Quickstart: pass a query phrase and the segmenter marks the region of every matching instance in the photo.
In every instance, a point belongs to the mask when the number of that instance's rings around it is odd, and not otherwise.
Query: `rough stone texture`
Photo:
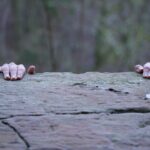
[[[4,81],[1,75],[0,84],[0,150],[149,150],[150,146],[150,101],[145,99],[146,94],[150,94],[150,80],[143,79],[140,75],[133,73],[86,73],[82,74],[62,73],[45,73],[41,74],[37,74],[33,76],[27,76],[21,81],[14,82],[8,81]]]

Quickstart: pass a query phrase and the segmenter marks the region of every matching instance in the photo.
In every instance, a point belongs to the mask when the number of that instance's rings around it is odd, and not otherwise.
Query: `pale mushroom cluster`
[[[18,65],[13,62],[12,62],[8,64],[7,63],[1,66],[0,68],[0,72],[2,72],[4,76],[5,81],[6,80],[10,80],[14,81],[17,80],[21,80],[25,74],[26,73],[26,69],[24,65],[22,64],[20,64]],[[36,73],[35,72],[35,66],[31,65],[27,70],[27,73],[32,74]]]
[[[144,66],[140,65],[136,65],[135,67],[135,71],[138,73],[143,74],[143,77],[149,79],[150,79],[150,62],[146,63]]]

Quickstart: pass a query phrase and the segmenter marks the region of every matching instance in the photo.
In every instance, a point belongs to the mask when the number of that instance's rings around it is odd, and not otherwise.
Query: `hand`
[[[0,68],[0,72],[2,72],[4,76],[4,79],[7,80],[13,80],[11,81],[17,80],[21,80],[24,76],[25,72],[26,74],[26,69],[24,65],[22,64],[17,65],[13,62],[10,62],[12,63],[2,65]],[[35,66],[30,66],[27,71],[29,74],[34,74],[35,72]]]
[[[136,65],[135,67],[135,71],[138,73],[143,74],[143,77],[146,78],[150,79],[150,62],[146,63],[144,66],[140,65]]]

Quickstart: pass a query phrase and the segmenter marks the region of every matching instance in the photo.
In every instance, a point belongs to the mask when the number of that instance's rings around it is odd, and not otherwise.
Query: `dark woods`
[[[39,71],[71,71],[75,72],[94,71],[122,71],[131,70],[133,65],[137,63],[143,64],[150,59],[150,0],[0,0],[0,64],[7,62],[14,61],[17,63],[23,63],[27,65],[34,64],[37,66]]]

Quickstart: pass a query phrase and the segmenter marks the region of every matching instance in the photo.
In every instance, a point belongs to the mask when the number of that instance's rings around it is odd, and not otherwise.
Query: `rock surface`
[[[149,150],[150,146],[150,101],[145,99],[146,94],[150,93],[150,80],[143,79],[141,76],[135,73],[98,73],[93,73],[76,74],[70,73],[49,73],[37,74],[33,76],[27,76],[21,81],[11,82],[13,81],[4,81],[1,75],[0,82],[0,150]]]

